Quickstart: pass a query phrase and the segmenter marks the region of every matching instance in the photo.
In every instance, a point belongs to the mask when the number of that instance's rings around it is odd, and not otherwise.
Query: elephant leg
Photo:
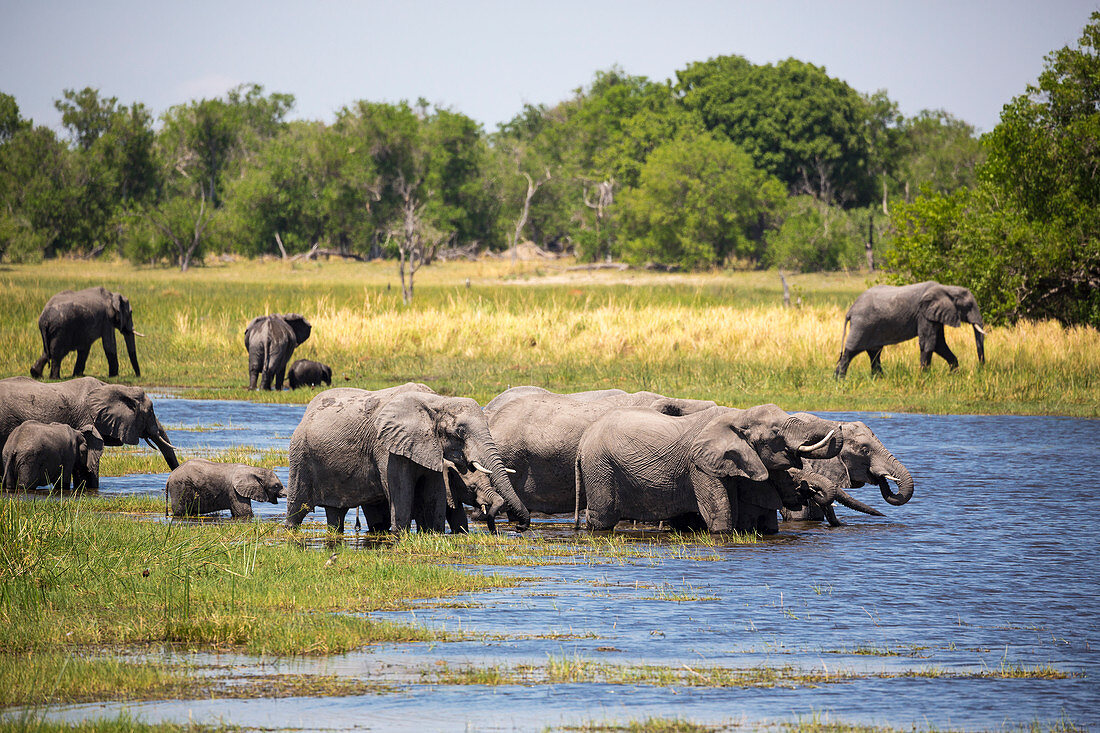
[[[927,320],[918,319],[918,341],[920,352],[920,363],[921,369],[928,369],[930,365],[932,355],[936,349],[937,335],[937,330],[939,331],[938,338],[942,338],[942,324],[938,324]]]
[[[700,474],[694,474],[692,478],[695,489],[695,495],[701,515],[708,529],[713,532],[728,532],[733,529],[733,518],[728,494],[726,488],[718,479]]]
[[[325,507],[327,525],[336,532],[341,534],[344,532],[345,518],[348,510],[347,508]]]
[[[117,346],[115,340],[113,328],[102,336],[102,343],[108,366],[108,377],[117,377],[119,368],[117,354]]]
[[[851,360],[861,352],[844,348],[835,368],[834,377],[840,379],[845,378]]]
[[[934,345],[934,352],[946,360],[952,372],[958,369],[958,360],[948,346],[945,337],[943,324],[938,324],[936,339]]]
[[[591,530],[613,530],[620,519],[620,515],[615,498],[616,483],[614,469],[599,462],[594,462],[593,466],[577,467],[587,506],[586,513],[586,527]]]
[[[60,372],[63,358],[67,354],[57,349],[51,349],[50,362],[50,378],[55,380],[60,379]]]
[[[275,387],[275,391],[282,391],[284,378],[284,372],[281,370],[277,370],[274,377]]]
[[[40,379],[42,375],[45,366],[50,360],[50,356],[44,352],[32,366],[30,370],[31,376],[36,379]]]
[[[391,527],[391,523],[390,510],[388,505],[384,503],[377,503],[375,504],[365,504],[361,505],[363,516],[368,528],[368,532],[382,532],[389,531]]]
[[[424,477],[416,483],[413,499],[414,511],[418,532],[444,532],[448,519],[448,512],[446,502],[446,491],[442,473],[433,473]],[[465,512],[461,504],[455,509],[465,517]]]
[[[90,351],[90,347],[86,347],[78,348],[76,354],[76,360],[72,376],[77,377],[83,376],[87,360]],[[117,376],[117,363],[116,365],[116,373],[110,376]]]
[[[250,519],[254,517],[250,500],[235,496],[231,498],[230,505],[231,516],[236,519]]]
[[[387,463],[385,489],[389,501],[392,530],[399,532],[408,532],[411,528],[414,509],[414,501],[416,477],[410,465],[410,460],[392,453]]]
[[[870,361],[871,372],[872,376],[879,377],[883,375],[883,371],[881,365],[881,356],[884,347],[880,346],[879,347],[868,350]]]

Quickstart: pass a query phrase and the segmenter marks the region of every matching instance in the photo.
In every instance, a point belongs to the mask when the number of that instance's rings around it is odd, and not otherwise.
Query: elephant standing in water
[[[44,384],[26,377],[14,377],[0,380],[0,449],[5,444],[9,436],[20,424],[32,420],[63,423],[78,430],[89,424],[94,426],[107,446],[134,445],[143,439],[161,452],[170,468],[175,469],[179,465],[174,448],[154,412],[152,402],[141,388],[105,383],[89,376],[58,383]]]
[[[283,494],[284,487],[273,470],[239,463],[223,463],[200,459],[190,459],[169,474],[166,484],[173,516],[191,516],[229,509],[232,517],[246,519],[253,517],[251,502],[258,501],[276,504],[279,496]]]
[[[551,514],[571,513],[575,503],[575,462],[577,447],[585,430],[607,412],[624,407],[648,407],[669,415],[684,415],[716,407],[712,401],[670,398],[651,392],[627,393],[617,390],[562,395],[531,387],[516,387],[495,398],[486,406],[489,427],[500,448],[505,464],[517,472],[511,477],[518,497],[530,511]]]
[[[846,494],[843,488],[858,488],[868,483],[877,485],[884,500],[891,505],[899,506],[908,502],[913,496],[914,480],[908,469],[886,448],[867,425],[861,422],[842,423],[845,439],[840,454],[830,459],[813,459],[806,461],[806,469],[827,479],[836,487],[836,500],[843,505],[866,514],[880,515],[882,514]],[[841,525],[831,506],[820,507],[812,503],[800,511],[783,508],[780,512],[785,520],[827,520],[833,526]],[[897,493],[891,490],[890,481],[898,485]]]
[[[87,424],[77,430],[65,424],[55,422],[47,424],[36,421],[27,421],[16,427],[7,438],[2,453],[4,469],[2,482],[5,489],[14,490],[19,487],[33,489],[39,486],[55,485],[64,491],[73,486],[77,488],[98,489],[99,460],[104,448],[102,437],[92,424]]]
[[[422,384],[409,384],[377,391],[343,388],[329,389],[314,397],[290,440],[287,527],[296,527],[313,507],[324,506],[329,526],[341,532],[348,508],[362,506],[370,528],[407,531],[415,519],[419,531],[443,531],[447,523],[456,532],[466,528],[466,513],[456,498],[460,490],[452,480],[478,471],[487,474],[492,495],[483,495],[474,500],[494,512],[505,507],[519,530],[526,529],[531,517],[509,482],[506,469],[480,406],[471,399],[438,395]],[[478,486],[472,477],[463,484]]]
[[[835,457],[844,440],[838,424],[815,418],[808,420],[789,415],[773,405],[763,405],[745,410],[717,407],[683,417],[671,417],[645,408],[621,409],[608,412],[585,431],[576,452],[576,491],[577,521],[582,500],[587,501],[589,529],[611,529],[621,519],[691,523],[687,518],[700,516],[706,529],[717,532],[756,529],[757,488],[775,493],[774,501],[799,507],[807,497],[796,493],[796,483],[788,481],[773,488],[768,483],[777,473],[801,469],[802,457]],[[823,481],[812,490],[826,490]]]
[[[979,363],[984,365],[984,337],[983,322],[976,299],[967,288],[927,281],[905,286],[880,285],[872,287],[859,296],[846,314],[844,328],[846,336],[835,370],[835,377],[844,378],[852,358],[865,351],[869,354],[872,375],[881,375],[881,353],[884,346],[918,338],[921,369],[928,369],[933,352],[948,361],[951,371],[958,368],[958,360],[947,345],[944,336],[944,325],[956,327],[963,323],[972,323]]]
[[[249,356],[249,390],[255,390],[259,379],[263,390],[271,390],[274,379],[274,389],[281,390],[288,362],[295,348],[307,340],[311,333],[311,325],[301,314],[292,313],[288,314],[275,314],[254,318],[248,325],[245,331],[245,346]]]
[[[134,330],[133,316],[129,299],[99,286],[77,291],[65,290],[50,298],[39,317],[38,322],[43,345],[43,353],[30,369],[30,373],[36,379],[41,377],[44,366],[50,362],[50,379],[59,379],[62,359],[73,350],[77,353],[72,377],[83,376],[90,349],[94,342],[101,339],[108,366],[108,377],[118,376],[117,346],[114,332],[117,328],[123,335],[131,365],[136,377],[141,375],[136,353],[135,336],[143,335]]]

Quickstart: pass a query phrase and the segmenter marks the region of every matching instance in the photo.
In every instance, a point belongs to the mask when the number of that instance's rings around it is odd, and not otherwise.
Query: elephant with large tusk
[[[464,531],[466,513],[457,497],[460,486],[477,485],[478,476],[487,476],[492,494],[473,488],[476,503],[507,510],[519,530],[528,528],[530,515],[512,487],[502,459],[480,406],[471,399],[438,395],[425,385],[411,383],[378,391],[343,388],[329,389],[314,396],[290,441],[287,527],[297,527],[312,508],[325,506],[328,525],[341,532],[347,509],[362,506],[370,528],[408,531],[415,519],[418,531],[443,531],[448,523],[454,531]]]
[[[958,360],[948,346],[944,336],[944,326],[958,327],[963,323],[970,323],[973,328],[979,364],[984,364],[984,324],[977,301],[967,288],[928,281],[904,286],[877,285],[867,290],[858,297],[846,314],[842,350],[835,369],[836,378],[844,378],[851,360],[865,350],[869,355],[872,375],[881,375],[881,353],[884,346],[918,338],[921,369],[928,369],[934,352],[946,360],[952,371],[958,368]]]
[[[12,431],[20,424],[29,420],[64,423],[78,430],[88,424],[93,425],[102,437],[105,446],[135,445],[144,440],[160,451],[171,470],[179,466],[174,447],[156,416],[150,399],[141,388],[107,383],[91,377],[85,377],[47,385],[22,376],[0,380],[0,450]]]
[[[870,515],[883,516],[880,512],[849,495],[844,489],[858,488],[866,484],[877,485],[885,502],[899,507],[912,499],[914,488],[914,479],[909,471],[881,442],[869,427],[861,422],[842,423],[845,437],[844,447],[835,458],[806,460],[806,470],[822,477],[833,486],[835,501],[853,510]],[[782,509],[782,515],[785,520],[827,520],[833,527],[840,524],[831,505],[816,505],[808,504],[803,510]],[[897,491],[892,490],[891,482],[897,486]]]

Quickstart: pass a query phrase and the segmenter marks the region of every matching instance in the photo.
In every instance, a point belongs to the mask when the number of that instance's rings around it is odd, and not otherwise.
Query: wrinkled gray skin
[[[486,413],[490,413],[502,407],[509,402],[518,397],[536,395],[555,395],[559,394],[538,386],[525,385],[510,388],[493,398],[484,408]],[[628,394],[623,389],[613,389],[581,391],[583,392],[568,393],[561,395],[582,401],[589,401],[611,396],[620,396]]]
[[[851,497],[843,489],[860,487],[867,483],[877,485],[885,502],[897,507],[908,502],[913,497],[914,481],[908,469],[884,446],[867,425],[861,422],[843,423],[844,445],[840,453],[832,459],[814,459],[805,462],[807,470],[825,478],[836,488],[835,494],[836,502],[862,513],[882,516],[879,512]],[[802,511],[781,509],[783,520],[801,520],[820,521],[826,518],[832,526],[840,526],[832,507],[809,503]],[[893,478],[899,489],[895,493],[890,486]]]
[[[763,506],[801,505],[817,491],[825,490],[824,483],[803,470],[802,458],[836,456],[844,442],[839,423],[791,416],[774,405],[763,405],[743,410],[719,407],[684,417],[657,419],[644,410],[620,410],[608,413],[586,431],[578,451],[578,477],[575,495],[578,510],[587,493],[589,529],[611,529],[620,518],[653,521],[669,520],[676,529],[707,529],[718,532],[758,530]],[[809,481],[809,488],[787,478],[790,472]],[[674,432],[679,436],[675,443],[667,439]],[[756,459],[746,458],[746,448]]]
[[[102,438],[93,425],[87,424],[76,430],[68,425],[54,422],[47,424],[35,421],[26,421],[12,431],[3,447],[3,487],[11,491],[17,488],[33,489],[39,486],[55,486],[68,491],[74,484],[77,488],[98,489],[99,462],[104,446]]]
[[[622,407],[648,407],[669,415],[684,415],[715,407],[715,403],[709,401],[676,399],[649,392],[630,394],[618,391],[593,398],[554,394],[543,390],[509,395],[495,410],[486,409],[490,429],[500,449],[505,465],[517,471],[511,477],[517,496],[530,511],[548,514],[570,513],[574,510],[576,450],[584,431],[607,412]]]
[[[285,489],[273,470],[237,463],[220,463],[202,459],[190,459],[171,472],[166,483],[172,515],[177,517],[198,515],[218,511],[230,510],[232,517],[246,519],[253,517],[251,501],[275,503]]]
[[[247,326],[245,332],[245,346],[249,356],[249,390],[256,389],[258,379],[263,390],[271,390],[274,379],[274,389],[281,390],[287,365],[295,348],[309,338],[311,331],[311,325],[301,314],[291,313],[289,314],[275,314],[254,318]]]
[[[944,335],[944,325],[956,327],[963,323],[972,323],[979,363],[984,364],[984,325],[976,299],[967,288],[928,281],[906,286],[881,285],[870,288],[858,297],[847,313],[844,327],[847,334],[835,371],[836,378],[844,378],[852,358],[865,351],[869,354],[872,375],[881,375],[881,353],[884,346],[918,338],[921,368],[928,369],[933,353],[938,354],[947,361],[952,371],[958,368],[958,360],[948,347]]]
[[[61,362],[69,352],[77,353],[72,376],[78,377],[83,375],[90,349],[94,342],[101,339],[108,366],[108,377],[118,376],[118,364],[115,328],[123,334],[129,359],[135,375],[141,376],[136,353],[135,334],[131,307],[127,298],[102,287],[95,287],[77,291],[65,290],[50,298],[39,317],[39,327],[43,344],[43,353],[31,368],[30,373],[36,379],[41,377],[45,364],[50,363],[50,379],[60,379]]]
[[[377,391],[342,388],[327,390],[314,397],[290,441],[287,527],[296,527],[313,507],[325,507],[329,526],[341,532],[347,509],[362,506],[369,528],[408,531],[414,518],[420,531],[444,531],[445,522],[461,527],[465,525],[465,513],[452,474],[444,475],[449,462],[458,478],[475,471],[475,462],[488,470],[491,489],[499,498],[483,496],[474,500],[499,510],[505,507],[521,530],[528,527],[530,515],[513,490],[504,465],[479,404],[470,399],[437,395],[424,385],[413,383]]]
[[[44,384],[26,377],[14,377],[0,380],[0,448],[4,445],[14,429],[28,420],[59,422],[79,430],[85,425],[92,424],[100,434],[106,446],[135,445],[141,440],[145,440],[162,453],[170,469],[175,469],[179,464],[166,432],[157,419],[151,401],[141,388],[105,383],[89,376],[58,383]]]
[[[332,380],[332,370],[328,365],[311,360],[299,359],[292,364],[287,375],[287,379],[290,389],[295,389],[306,386],[314,387],[323,384],[331,386]]]

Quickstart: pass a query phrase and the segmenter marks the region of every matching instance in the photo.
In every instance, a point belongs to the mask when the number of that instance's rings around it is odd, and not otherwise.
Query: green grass
[[[842,383],[832,379],[846,307],[873,281],[866,275],[824,274],[788,277],[802,298],[802,307],[782,308],[780,280],[774,272],[719,272],[694,275],[565,271],[568,260],[547,264],[522,263],[517,271],[498,260],[436,264],[417,274],[417,298],[409,308],[401,304],[394,264],[247,262],[217,264],[183,273],[113,262],[53,261],[45,265],[4,267],[0,275],[7,296],[0,304],[0,333],[8,347],[0,357],[0,376],[24,375],[42,348],[36,322],[44,302],[58,290],[102,284],[130,296],[138,329],[148,335],[138,343],[144,376],[136,380],[122,358],[120,381],[176,390],[187,396],[306,402],[318,391],[248,394],[243,329],[251,317],[266,312],[302,312],[314,325],[313,335],[294,355],[332,364],[335,384],[373,389],[409,381],[425,382],[441,393],[471,396],[483,403],[510,385],[537,384],[562,391],[610,387],[712,399],[735,407],[773,401],[789,410],[826,409],[952,413],[1019,413],[1100,416],[1100,336],[1094,328],[1066,329],[1048,322],[989,328],[986,367],[978,369],[972,339],[963,329],[949,329],[948,339],[962,364],[953,375],[938,358],[929,372],[919,370],[915,341],[885,349],[886,378],[871,380],[865,356],[857,360]],[[107,370],[101,348],[92,348],[87,374],[103,376]]]
[[[211,733],[240,730],[234,726],[167,723],[146,723],[133,719],[126,711],[115,718],[106,718],[90,719],[72,723],[42,721],[32,711],[16,719],[0,721],[0,733]]]
[[[122,446],[117,448],[113,447],[105,451],[100,462],[100,477],[107,477],[149,473],[167,473],[169,469],[161,453],[141,446]],[[215,451],[191,450],[184,449],[177,451],[177,458],[181,463],[192,458],[205,458],[216,462],[243,463],[259,467],[274,468],[289,465],[288,450],[269,448],[264,449],[246,445]]]

